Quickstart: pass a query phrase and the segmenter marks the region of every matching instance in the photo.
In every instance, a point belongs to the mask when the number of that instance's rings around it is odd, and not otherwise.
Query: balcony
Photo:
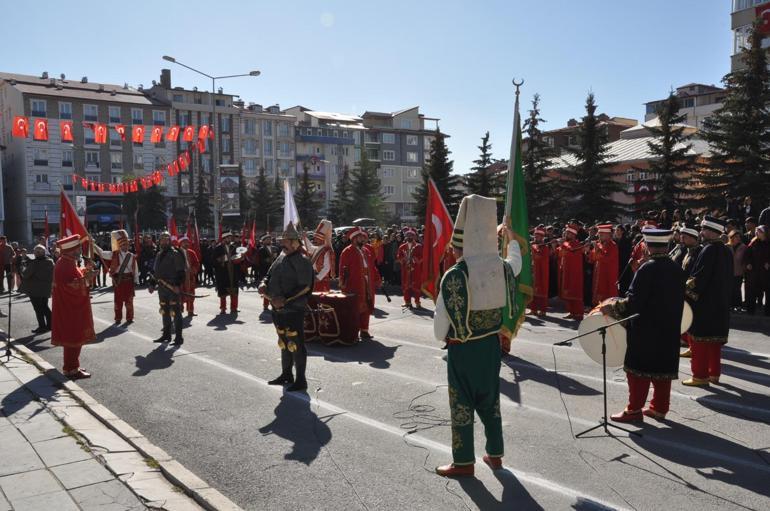
[[[34,117],[45,117],[47,116],[47,112],[44,110],[31,110],[30,115]]]
[[[307,135],[300,133],[296,135],[297,141],[302,142],[310,142],[328,144],[340,144],[353,145],[355,140],[351,137],[347,138],[339,137],[327,136]]]
[[[314,153],[316,154],[308,155],[296,155],[296,160],[301,162],[302,161],[306,161],[314,159],[316,159],[320,162],[326,160],[325,155],[321,153]]]
[[[84,115],[84,120],[87,121],[98,121],[98,116],[96,115]]]
[[[278,159],[293,159],[294,157],[294,151],[281,151],[279,150],[277,155]]]
[[[36,166],[48,166],[48,160],[46,159],[34,159],[32,163]]]

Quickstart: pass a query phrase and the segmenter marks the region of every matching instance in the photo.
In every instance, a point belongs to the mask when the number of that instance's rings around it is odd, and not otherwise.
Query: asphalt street
[[[770,346],[768,323],[732,332],[724,353],[722,385],[696,390],[674,381],[671,410],[666,421],[646,420],[638,436],[618,431],[611,437],[600,430],[578,440],[573,435],[596,424],[602,413],[602,369],[578,347],[552,347],[553,343],[574,335],[577,325],[555,313],[545,321],[527,320],[501,370],[507,471],[492,473],[482,462],[476,465],[476,479],[448,480],[434,475],[433,467],[451,461],[446,369],[440,344],[433,339],[431,312],[401,311],[397,297],[389,304],[379,295],[371,329],[375,339],[352,347],[310,345],[308,394],[287,394],[265,383],[280,373],[279,352],[269,314],[261,314],[261,300],[254,290],[242,291],[239,316],[218,316],[218,301],[213,290],[202,288],[199,293],[212,295],[195,301],[198,315],[188,322],[182,349],[151,343],[161,330],[157,296],[140,289],[135,300],[136,323],[113,326],[112,291],[98,291],[92,296],[97,342],[84,348],[81,363],[94,377],[79,383],[95,398],[244,509],[414,510],[515,509],[632,509],[765,510],[770,508]],[[50,335],[34,336],[28,333],[35,325],[31,306],[25,296],[14,297],[12,335],[60,368],[62,351],[50,346]],[[623,408],[627,393],[623,369],[608,370],[609,412],[613,413]],[[476,456],[483,455],[483,432],[477,419]],[[690,376],[689,360],[680,361],[680,379]]]

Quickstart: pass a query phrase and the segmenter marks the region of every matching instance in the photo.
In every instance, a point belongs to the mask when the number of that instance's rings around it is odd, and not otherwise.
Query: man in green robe
[[[500,409],[499,374],[501,363],[501,350],[498,335],[502,327],[504,314],[515,315],[515,276],[521,271],[521,257],[519,245],[516,241],[509,242],[507,257],[504,261],[498,254],[498,230],[506,228],[507,222],[496,229],[496,203],[494,199],[471,195],[463,199],[454,228],[452,243],[457,263],[445,273],[442,279],[434,317],[434,334],[437,340],[448,343],[447,365],[449,397],[452,427],[453,463],[435,469],[439,475],[452,477],[473,475],[476,458],[474,451],[474,412],[478,415],[484,427],[486,442],[484,462],[494,470],[502,468],[503,447],[502,424]],[[508,239],[514,240],[513,234],[508,232]]]

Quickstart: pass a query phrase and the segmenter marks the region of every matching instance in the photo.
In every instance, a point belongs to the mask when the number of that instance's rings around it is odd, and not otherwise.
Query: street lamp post
[[[214,130],[214,136],[211,148],[212,154],[212,162],[214,178],[214,182],[211,188],[214,193],[214,232],[219,233],[219,211],[220,207],[219,184],[219,169],[217,141],[219,137],[219,133],[216,128],[216,102],[215,98],[216,90],[216,80],[250,76],[257,77],[262,73],[257,69],[245,74],[240,74],[220,76],[213,76],[182,63],[178,61],[173,57],[164,55],[162,59],[181,66],[208,78],[212,80],[211,103],[211,120],[210,118],[211,129]],[[202,169],[199,169],[199,180],[202,179]]]

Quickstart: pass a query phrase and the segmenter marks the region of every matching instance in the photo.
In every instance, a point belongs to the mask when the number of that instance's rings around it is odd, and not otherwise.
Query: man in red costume
[[[609,224],[598,225],[598,231],[599,241],[592,247],[585,247],[587,260],[594,264],[593,273],[592,292],[593,306],[609,298],[618,296],[618,286],[617,288],[619,262],[618,257],[618,248],[616,244],[612,239],[612,234],[613,226]]]
[[[565,228],[564,235],[565,239],[558,248],[559,286],[559,296],[565,302],[565,307],[568,312],[566,319],[582,320],[584,316],[583,289],[583,255],[582,246],[577,239],[578,225],[571,223]]]
[[[335,277],[335,272],[336,262],[335,253],[332,247],[332,240],[333,226],[331,221],[323,219],[319,224],[314,234],[312,243],[306,239],[305,244],[308,255],[313,265],[315,276],[313,291],[318,292],[330,292],[330,280]]]
[[[200,269],[200,261],[195,251],[190,246],[190,242],[189,237],[185,236],[179,239],[182,252],[186,260],[186,268],[185,279],[182,284],[181,289],[182,293],[181,298],[183,304],[186,308],[188,317],[195,316],[194,309],[195,292],[197,285],[197,275]]]
[[[109,273],[113,283],[115,323],[120,323],[122,319],[123,307],[125,306],[127,323],[132,323],[134,319],[133,301],[135,294],[135,286],[139,280],[138,266],[135,255],[129,252],[129,239],[128,234],[124,229],[111,232],[111,252],[103,252],[99,254],[105,261],[109,261]]]
[[[375,258],[369,248],[365,246],[368,236],[363,229],[356,227],[350,231],[347,235],[351,242],[341,253],[339,269],[340,289],[347,294],[354,294],[356,298],[357,309],[359,314],[359,324],[360,336],[363,341],[373,339],[369,332],[369,319],[374,310],[375,290],[379,284],[379,276],[375,264]]]
[[[534,234],[535,240],[531,247],[532,270],[533,286],[533,298],[530,306],[532,313],[539,317],[545,317],[548,308],[549,288],[549,279],[550,249],[549,245],[545,241],[545,229],[540,226],[535,229]]]
[[[76,234],[56,241],[61,254],[55,265],[52,295],[52,330],[51,341],[54,346],[63,346],[63,373],[71,379],[90,378],[90,374],[80,367],[79,356],[83,345],[95,340],[95,336],[88,283],[94,272],[93,263],[87,263],[87,268],[84,272],[76,266],[81,254],[80,236]]]
[[[404,301],[404,307],[412,309],[411,299],[414,298],[416,307],[421,309],[421,302],[420,304],[422,279],[421,273],[422,263],[422,253],[423,247],[417,240],[417,234],[415,230],[410,228],[405,233],[406,241],[398,248],[397,259],[401,266],[401,282]]]

